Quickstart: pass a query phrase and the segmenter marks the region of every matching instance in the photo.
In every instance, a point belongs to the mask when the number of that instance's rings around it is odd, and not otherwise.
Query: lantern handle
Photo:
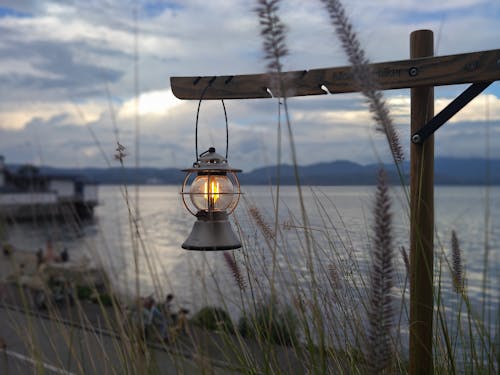
[[[201,104],[202,101],[206,92],[211,85],[213,81],[213,79],[208,82],[208,83],[201,93],[200,98],[198,104],[196,117],[195,130],[195,160],[198,161],[200,156],[201,156],[198,152],[198,130],[199,116]],[[225,159],[228,160],[228,120],[226,108],[225,104],[223,99],[221,99],[222,107],[223,107],[226,129],[226,148]]]

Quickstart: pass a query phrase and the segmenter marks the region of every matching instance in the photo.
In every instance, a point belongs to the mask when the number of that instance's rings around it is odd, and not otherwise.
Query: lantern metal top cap
[[[241,172],[241,170],[232,168],[227,162],[227,159],[221,155],[217,153],[215,147],[210,147],[208,150],[200,154],[197,161],[194,163],[192,168],[188,168],[183,170],[185,172],[197,172],[206,171],[229,172]]]
[[[221,155],[217,153],[215,148],[211,146],[208,150],[200,154],[198,160],[200,164],[217,163],[227,163],[227,159]]]

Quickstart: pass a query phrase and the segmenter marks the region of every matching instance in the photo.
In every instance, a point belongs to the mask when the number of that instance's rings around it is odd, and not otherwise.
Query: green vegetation
[[[202,328],[207,329],[213,331],[222,331],[230,333],[234,333],[234,328],[233,323],[230,316],[224,309],[217,307],[208,306],[203,308],[196,313],[192,319],[192,323]]]
[[[76,294],[78,299],[83,300],[88,300],[92,296],[93,292],[92,288],[88,286],[77,286],[76,289]]]
[[[242,337],[258,339],[260,341],[281,345],[292,346],[297,345],[299,341],[298,319],[290,306],[279,306],[276,301],[270,301],[266,303],[261,303],[257,305],[253,314],[244,315],[239,319],[238,326],[238,330]]]

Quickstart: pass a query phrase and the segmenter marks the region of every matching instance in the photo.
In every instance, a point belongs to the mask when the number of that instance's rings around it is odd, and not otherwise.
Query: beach
[[[82,373],[86,374],[137,373],[124,358],[124,354],[144,356],[143,360],[138,359],[138,363],[142,363],[149,368],[155,368],[161,373],[175,373],[198,374],[202,371],[212,374],[227,374],[242,373],[236,357],[241,350],[250,353],[258,362],[265,361],[265,350],[256,342],[222,332],[210,331],[191,325],[171,338],[169,342],[160,341],[154,336],[142,341],[133,335],[126,323],[127,307],[117,302],[110,305],[97,301],[75,299],[74,303],[54,303],[41,310],[34,305],[34,293],[44,286],[27,283],[28,274],[34,271],[34,254],[14,250],[11,254],[0,256],[0,275],[9,275],[1,284],[0,318],[3,323],[0,327],[0,367],[4,374],[31,374],[42,370],[46,373],[69,374]],[[285,347],[278,349],[281,365],[287,373],[301,374],[304,369],[293,351]]]

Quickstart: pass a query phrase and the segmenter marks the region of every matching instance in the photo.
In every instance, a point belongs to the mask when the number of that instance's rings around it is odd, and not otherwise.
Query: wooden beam
[[[433,374],[433,309],[433,301],[434,219],[434,136],[432,135],[422,144],[411,144],[410,155],[411,225],[410,232],[410,306],[409,375],[416,375]],[[412,134],[421,129],[434,115],[434,89],[431,84],[426,87],[411,88],[411,130]],[[429,30],[418,30],[410,34],[410,47],[411,57],[431,56],[433,52],[433,33]]]
[[[369,64],[378,82],[378,89],[382,90],[469,83],[500,80],[500,49],[486,51],[444,56],[417,58],[406,60]],[[205,91],[204,99],[235,99],[270,98],[268,88],[278,97],[278,92],[272,78],[269,74],[250,74],[242,75],[175,77],[171,77],[171,87],[175,96],[181,99],[199,100],[202,92],[207,86],[212,86]],[[328,68],[285,72],[284,76],[290,90],[287,94],[288,97],[295,96],[321,95],[326,93],[320,86],[325,85],[331,93],[346,93],[359,91],[351,72],[351,67]]]

